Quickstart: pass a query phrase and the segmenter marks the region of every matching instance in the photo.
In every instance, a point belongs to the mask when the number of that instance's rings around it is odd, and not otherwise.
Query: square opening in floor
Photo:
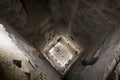
[[[62,74],[63,74],[68,70],[71,65],[75,60],[78,56],[78,52],[70,45],[71,44],[67,42],[63,37],[59,37],[56,42],[52,43],[52,46],[50,46],[46,53],[44,55],[48,61],[49,61],[52,66]]]

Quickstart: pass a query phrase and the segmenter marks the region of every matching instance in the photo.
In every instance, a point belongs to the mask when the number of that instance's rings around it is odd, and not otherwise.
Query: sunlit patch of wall
[[[1,52],[7,51],[6,52],[6,54],[0,54],[1,56],[6,57],[4,56],[8,57],[7,56],[11,58],[6,58],[8,59],[15,58],[16,59],[27,60],[27,56],[26,58],[25,56],[21,50],[14,44],[9,36],[9,33],[6,32],[4,26],[3,28],[2,24],[0,24],[0,48]],[[10,56],[11,56],[12,57],[10,57]]]
[[[33,44],[31,44],[27,41],[8,24],[4,21],[5,20],[0,19],[0,50],[0,80],[42,80],[57,80],[55,79],[61,80],[61,78],[59,74],[51,67],[49,63],[48,63],[43,59],[41,55],[38,50],[31,45]]]
[[[4,76],[8,76],[6,77],[11,79],[10,80],[18,79],[18,80],[22,78],[23,80],[27,80],[26,76],[24,76],[26,75],[22,73],[26,72],[30,72],[29,71],[27,67],[26,63],[28,60],[28,59],[20,49],[14,44],[9,36],[9,34],[6,30],[4,26],[1,24],[0,25],[0,66],[1,68],[4,72]],[[23,77],[23,78],[21,77],[22,75]],[[14,62],[15,61],[17,62]]]

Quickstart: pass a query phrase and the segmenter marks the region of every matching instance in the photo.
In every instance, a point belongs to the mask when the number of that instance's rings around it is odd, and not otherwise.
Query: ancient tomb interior
[[[120,80],[120,0],[0,0],[0,80]]]

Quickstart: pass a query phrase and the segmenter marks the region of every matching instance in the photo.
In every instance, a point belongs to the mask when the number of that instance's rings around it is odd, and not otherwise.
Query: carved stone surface
[[[28,80],[28,76],[24,73],[31,73],[30,75],[30,79],[33,80],[45,80],[61,80],[61,77],[62,78],[66,80],[103,80],[109,77],[110,73],[115,73],[113,78],[116,79],[120,79],[117,75],[118,74],[119,76],[119,64],[117,64],[120,54],[120,36],[119,38],[120,30],[120,1],[118,0],[0,0],[0,18],[1,18],[7,23],[3,24],[5,25],[8,23],[10,26],[5,26],[7,31],[4,29],[0,27],[0,32],[2,37],[5,35],[1,32],[1,31],[5,31],[5,33],[8,32],[6,35],[9,40],[14,43],[14,46],[18,46],[14,49],[18,49],[24,53],[25,58],[21,59],[23,63],[22,64],[22,69],[19,68],[12,64],[13,57],[15,58],[19,58],[22,56],[17,56],[12,53],[10,53],[6,56],[2,54],[8,54],[5,52],[10,50],[14,50],[10,46],[12,45],[8,45],[7,41],[1,39],[5,39],[3,38],[0,37],[0,55],[1,54],[0,58],[0,74],[1,80],[5,80],[2,78],[7,78],[11,77],[11,80]],[[46,44],[47,44],[52,41],[53,37],[54,38],[61,35],[65,36],[68,39],[76,44],[84,50],[77,60],[75,62],[70,68],[64,76],[60,76],[58,72],[44,59],[41,54],[43,54],[42,51]],[[10,49],[8,50],[3,49],[1,46],[6,46],[6,45],[10,47]],[[0,19],[0,23],[5,23],[1,21]],[[9,58],[10,56],[10,60],[8,60]],[[114,66],[118,66],[114,68]],[[7,73],[9,74],[11,75],[7,75]],[[13,28],[14,30],[10,29]],[[32,47],[34,46],[35,48]],[[5,57],[5,62],[4,60]],[[1,77],[4,76],[6,77]],[[20,77],[22,76],[23,78]],[[42,78],[40,77],[43,76]],[[7,80],[9,79],[4,79]]]

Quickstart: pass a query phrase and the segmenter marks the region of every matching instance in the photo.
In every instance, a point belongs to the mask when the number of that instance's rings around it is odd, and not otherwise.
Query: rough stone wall
[[[75,10],[73,8],[77,6],[74,6],[74,4],[78,5],[75,13],[74,14],[74,17],[72,21],[68,21],[70,20],[70,14],[66,14],[68,13],[63,11],[65,16],[63,17],[68,24],[68,27],[70,23],[72,26],[70,30],[72,31],[70,32],[74,31],[79,34],[80,34],[78,38],[83,38],[81,37],[82,35],[85,39],[92,41],[87,43],[91,43],[88,47],[84,53],[83,51],[84,57],[79,57],[79,59],[73,65],[67,73],[65,77],[70,80],[79,80],[78,74],[79,76],[81,73],[87,65],[89,65],[93,66],[93,68],[86,69],[86,71],[82,76],[84,75],[84,78],[80,77],[80,80],[102,80],[103,77],[99,77],[99,71],[97,71],[98,68],[102,66],[99,65],[97,69],[95,69],[94,70],[94,66],[94,65],[101,55],[107,54],[107,52],[105,53],[104,51],[109,47],[113,45],[114,45],[114,43],[108,46],[109,43],[108,43],[110,39],[114,40],[114,38],[111,38],[111,36],[113,33],[116,27],[119,27],[120,16],[119,15],[120,11],[119,10],[120,6],[119,8],[120,2],[117,0],[112,1],[110,0],[78,0],[76,4],[75,1],[70,2],[66,0],[65,0],[64,4],[66,7],[62,9],[65,9],[65,11],[69,11],[69,13],[73,14],[72,11],[72,10],[74,11]],[[92,72],[96,74],[93,75],[95,76],[91,78],[92,74]],[[118,36],[119,34],[120,33],[115,33],[117,34],[113,36]],[[66,5],[66,4],[70,4],[68,8]],[[86,76],[86,74],[89,74],[89,76]],[[98,64],[102,64],[102,61],[101,63],[98,63]],[[102,69],[104,68],[101,68],[101,73],[102,71]],[[86,73],[89,71],[91,73]],[[108,57],[104,57],[104,58],[108,58],[109,59]],[[97,74],[98,72],[98,76],[96,76]],[[104,64],[105,59],[103,62]],[[112,62],[112,61],[113,60],[109,61]],[[71,6],[72,8],[70,8]],[[118,32],[117,30],[116,32]],[[72,37],[74,37],[73,35]],[[110,56],[112,56],[111,54]],[[66,20],[67,19],[69,20]],[[75,28],[77,29],[74,29]]]
[[[106,34],[104,34],[105,32],[107,35],[107,31],[109,34],[109,32],[112,28],[114,26],[118,23],[119,17],[119,12],[118,7],[119,9],[119,4],[120,2],[116,1],[110,2],[110,0],[104,0],[106,1],[102,0],[100,1],[96,0],[92,2],[91,0],[90,1],[86,0],[64,0],[63,3],[63,10],[65,11],[62,11],[63,13],[62,17],[64,21],[65,20],[68,23],[67,28],[70,29],[68,28],[72,29],[69,31],[75,31],[79,33],[80,34],[79,36],[83,35],[84,37],[88,37],[88,40],[90,37],[93,41],[94,40],[102,38],[100,37]],[[111,14],[109,13],[113,14],[114,15],[109,15]],[[108,12],[109,14],[107,14]]]
[[[20,29],[21,27],[24,28],[25,24],[26,26],[28,16],[25,10],[23,4],[19,1],[21,0],[1,0],[0,3],[0,17],[2,18],[8,23],[16,29]]]
[[[79,45],[86,49],[83,53],[83,57],[81,59],[81,55],[79,58],[70,69],[64,77],[68,80],[99,80],[106,79],[106,76],[109,76],[109,74],[118,61],[114,59],[113,54],[118,54],[113,49],[118,45],[116,40],[119,40],[119,31],[117,31],[116,27],[119,26],[120,19],[120,1],[118,0],[21,0],[22,2],[22,9],[21,7],[21,2],[17,0],[5,0],[0,2],[1,7],[0,8],[0,16],[9,23],[10,23],[15,30],[21,34],[24,38],[30,42],[37,48],[41,51],[44,45],[48,43],[49,43],[49,41],[56,36],[63,35],[68,38],[69,38],[74,41]],[[19,5],[18,5],[14,8],[10,8],[14,5],[18,3],[15,2],[18,1]],[[21,17],[20,13],[22,12],[24,16],[25,17]],[[102,68],[101,66],[102,62],[104,66]],[[110,70],[106,70],[107,66]],[[28,18],[27,20],[26,15],[27,13]],[[118,67],[116,70],[118,71]],[[19,8],[16,7],[20,6]]]
[[[59,0],[45,0],[47,1],[41,0],[34,1],[32,0],[4,0],[6,1],[1,1],[1,9],[0,16],[5,20],[18,32],[27,40],[30,42],[37,48],[41,51],[42,47],[46,44],[50,42],[52,38],[53,38],[56,36],[62,35],[69,38],[70,39],[78,44],[84,48],[88,47],[89,41],[90,36],[82,31],[82,33],[80,32],[78,28],[74,26],[73,28],[72,23],[73,19],[75,16],[76,10],[78,6],[75,6],[78,4],[76,0],[75,2],[71,0],[70,2]],[[70,11],[69,8],[65,6],[67,5],[70,6]],[[79,39],[78,35],[81,36]],[[65,5],[65,3],[66,3],[68,4]],[[67,12],[68,11],[70,12]]]
[[[114,73],[114,69],[117,64],[118,66],[119,60],[119,55],[120,57],[119,48],[120,42],[120,38],[118,34],[120,34],[120,27],[118,26],[115,30],[111,36],[112,37],[108,37],[108,40],[107,40],[105,45],[103,46],[102,50],[98,53],[96,54],[100,56],[97,57],[99,57],[97,61],[92,65],[85,66],[84,70],[82,72],[79,77],[79,80],[97,80],[95,79],[100,80],[104,80],[108,79],[106,78],[111,76],[107,76],[109,75],[110,72]],[[119,75],[118,73],[117,75]],[[110,78],[109,80],[111,80]]]
[[[29,41],[35,45],[39,49],[51,40],[54,36],[59,35],[66,35],[80,45],[85,48],[92,42],[96,42],[96,44],[100,42],[101,41],[100,45],[104,39],[111,31],[117,24],[119,20],[119,4],[118,0],[113,1],[107,0],[100,0],[102,1],[94,0],[96,1],[89,0],[91,1],[83,0],[39,0],[35,1],[31,0],[20,0],[23,2],[21,2],[18,0],[4,0],[6,1],[1,1],[1,10],[0,14],[5,20],[9,20],[8,22],[12,24],[12,27],[22,35]],[[23,16],[21,14],[22,12]]]
[[[54,10],[54,9],[50,7],[50,3],[49,2],[51,1],[47,0],[46,1],[42,0],[35,0],[37,1],[33,0],[3,0],[5,1],[0,1],[0,17],[10,24],[14,29],[18,32],[27,40],[36,47],[37,45],[37,48],[41,50],[45,44],[46,44],[56,35],[54,34],[58,32],[55,30],[54,19],[51,11]]]
[[[94,56],[93,54],[91,60],[85,61],[83,60],[87,58],[85,57],[81,58],[80,56],[79,59],[75,62],[74,66],[71,67],[70,71],[66,74],[65,78],[69,80],[119,80],[119,66],[120,56],[119,58],[120,54],[119,50],[120,48],[119,49],[120,42],[120,38],[118,34],[120,34],[120,27],[118,26],[110,33],[109,37],[108,35],[105,41],[104,40],[104,45],[100,46],[102,47],[96,51],[95,50],[95,48],[92,48],[94,49],[90,50],[90,52],[95,51],[94,54]],[[87,52],[83,52],[84,55],[84,53],[86,54]],[[87,55],[88,56],[91,54]]]
[[[43,57],[42,59],[42,57],[38,51],[34,48],[27,42],[17,33],[8,25],[4,22],[1,20],[0,19],[0,23],[4,25],[4,27],[3,28],[0,24],[0,75],[0,80],[61,80],[61,78],[58,72],[57,73]]]

